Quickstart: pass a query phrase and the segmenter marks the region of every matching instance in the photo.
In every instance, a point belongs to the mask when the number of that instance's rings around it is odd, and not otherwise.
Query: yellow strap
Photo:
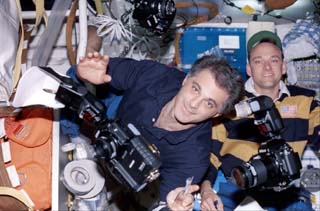
[[[43,18],[45,22],[46,27],[47,25],[48,19],[47,15],[45,11],[44,4],[44,0],[33,0],[34,5],[35,3],[36,11],[36,19],[34,28],[36,28],[40,23],[42,19]]]
[[[21,34],[19,43],[17,51],[16,58],[15,66],[13,72],[13,88],[15,89],[16,86],[19,80],[21,72],[21,62],[22,48],[24,39],[24,35],[23,24],[21,13],[22,10],[21,9],[20,1],[18,0],[16,0],[17,8],[19,13],[20,25],[20,32]]]
[[[181,36],[181,33],[178,31],[176,31],[174,43],[175,51],[175,62],[177,66],[181,64],[181,59],[179,49],[179,44]]]
[[[74,23],[76,11],[78,7],[78,0],[74,0],[76,1],[73,1],[70,11],[70,13],[67,19],[66,32],[66,42],[68,57],[71,65],[75,65],[76,63],[76,59],[73,48],[72,43],[72,31]]]
[[[0,195],[5,195],[10,196],[14,198],[19,200],[20,201],[25,205],[27,206],[29,211],[32,211],[33,209],[29,202],[23,194],[18,190],[10,187],[6,187],[0,186]]]
[[[21,64],[23,45],[24,41],[24,37],[23,22],[21,13],[22,13],[21,5],[19,0],[16,0],[16,5],[17,5],[20,22],[20,39],[17,51],[16,58],[15,66],[13,72],[13,89],[15,89],[21,76]],[[40,24],[42,18],[44,19],[46,26],[47,24],[48,18],[45,12],[44,5],[44,0],[33,0],[34,3],[36,8],[36,19],[34,29]]]
[[[103,9],[101,0],[95,0],[95,6],[98,14],[101,15],[103,14]]]

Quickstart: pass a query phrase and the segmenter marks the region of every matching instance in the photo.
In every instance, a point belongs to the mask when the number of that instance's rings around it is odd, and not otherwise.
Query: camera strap
[[[24,191],[18,190],[12,187],[10,179],[8,175],[7,169],[4,162],[3,157],[3,151],[2,144],[4,139],[2,138],[0,142],[0,210],[29,210],[29,211],[33,210],[32,205],[29,200],[28,197]]]
[[[78,8],[78,1],[73,1],[68,18],[67,17],[66,32],[66,42],[68,57],[71,65],[76,65],[76,57],[73,49],[72,42],[72,32],[75,20],[76,12]]]
[[[26,197],[30,199],[30,203],[34,203],[34,209],[44,210],[51,208],[51,182],[52,168],[52,127],[53,113],[52,109],[41,107],[25,108],[15,117],[5,118],[4,125],[6,137],[6,140],[1,143],[1,153],[6,156],[1,156],[0,162],[4,167],[7,174],[5,181],[9,181],[9,185],[6,186],[21,192],[21,191],[25,193]]]

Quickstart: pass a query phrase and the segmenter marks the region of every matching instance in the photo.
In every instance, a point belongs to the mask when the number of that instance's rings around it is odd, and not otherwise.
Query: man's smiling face
[[[210,118],[220,115],[220,111],[222,110],[224,104],[230,95],[223,89],[218,86],[214,78],[211,74],[209,70],[203,70],[192,76],[188,76],[184,79],[183,84],[178,94],[177,94],[174,106],[173,113],[174,116],[177,121],[183,124],[190,124],[198,123]]]

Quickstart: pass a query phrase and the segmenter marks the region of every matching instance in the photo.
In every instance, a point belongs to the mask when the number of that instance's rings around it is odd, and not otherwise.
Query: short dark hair
[[[222,110],[220,112],[224,114],[228,113],[234,109],[234,105],[240,100],[244,93],[244,83],[242,78],[239,72],[232,67],[225,59],[209,55],[206,55],[197,60],[193,65],[189,73],[188,72],[188,77],[191,77],[204,70],[209,70],[218,86],[225,90],[229,95],[228,99],[223,106]]]

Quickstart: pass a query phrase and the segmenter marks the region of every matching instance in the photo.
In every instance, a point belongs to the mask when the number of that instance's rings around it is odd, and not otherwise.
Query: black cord
[[[199,8],[195,1],[196,0],[192,0],[193,5],[196,7],[196,17],[199,17]]]
[[[186,27],[188,20],[187,22],[187,18],[180,14],[177,14],[175,18],[176,20],[181,19],[182,21],[182,22],[180,25],[179,23],[175,24],[175,25],[174,27],[172,23],[171,27],[169,29],[169,30],[174,31],[180,28],[182,28]]]
[[[299,58],[292,59],[292,61],[297,62],[295,61],[300,61],[311,60],[315,59],[319,61],[320,59],[320,57],[316,55],[311,55],[311,56]]]
[[[87,4],[87,9],[95,16],[99,15],[98,14],[94,8],[89,4]]]
[[[267,15],[274,18],[279,19],[281,18],[292,22],[295,22],[295,19],[281,16],[282,15],[274,15],[269,13],[273,11],[269,11],[265,14]],[[256,10],[259,12],[262,12],[260,11]]]
[[[134,10],[131,9],[126,11],[121,15],[120,19],[123,24],[126,25],[128,24],[130,17],[129,16],[132,12]]]
[[[315,8],[316,8],[318,9],[314,12],[320,13],[320,0],[313,0],[312,3],[314,4]]]
[[[117,19],[112,12],[111,7],[112,0],[109,0],[109,4],[107,3],[106,2],[106,6],[108,10],[108,12],[109,12],[111,17],[116,20],[117,20]]]
[[[234,7],[240,10],[242,10],[242,8],[238,6],[237,6],[232,2],[229,0],[223,0],[224,3],[231,7]]]

